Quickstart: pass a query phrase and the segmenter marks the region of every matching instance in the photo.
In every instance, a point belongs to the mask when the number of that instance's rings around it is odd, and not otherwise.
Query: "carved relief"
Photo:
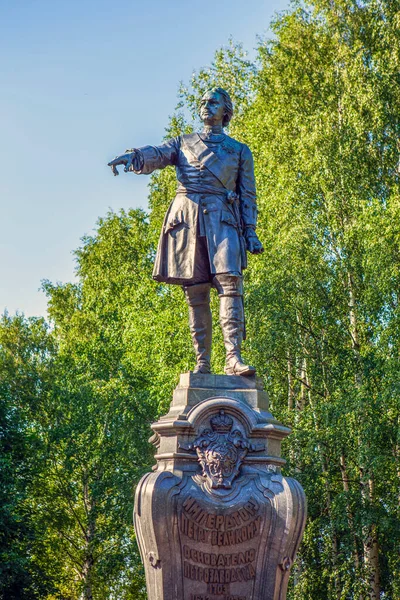
[[[289,571],[291,568],[293,564],[293,560],[290,557],[286,556],[285,556],[283,560],[279,565],[282,571]]]
[[[160,568],[161,566],[161,562],[157,555],[157,553],[155,552],[150,551],[147,555],[150,563],[153,568]]]
[[[211,429],[207,429],[190,444],[182,447],[188,450],[196,450],[199,461],[202,467],[203,475],[207,480],[209,485],[212,489],[222,488],[227,489],[231,489],[233,479],[238,475],[240,467],[244,459],[248,452],[255,452],[264,450],[264,444],[255,445],[250,443],[248,439],[243,435],[239,429],[232,430],[235,421],[230,416],[225,414],[224,410],[220,410],[218,415],[210,419]]]

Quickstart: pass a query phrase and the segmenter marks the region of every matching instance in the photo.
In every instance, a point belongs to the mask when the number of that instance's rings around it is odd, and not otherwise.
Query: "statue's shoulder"
[[[238,141],[233,138],[228,137],[227,135],[227,140],[228,138],[231,144],[232,142],[232,147],[234,147],[241,156],[241,160],[246,161],[251,161],[253,160],[253,156],[251,151],[248,145],[244,143]]]
[[[230,140],[228,141],[239,150],[242,151],[250,151],[250,149],[246,144],[235,139],[227,135],[226,138],[226,140]]]
[[[193,132],[195,133],[185,134],[183,134],[179,136],[179,139],[181,143],[185,143],[185,142],[189,143],[197,141],[198,137],[199,137],[197,133]]]
[[[248,147],[244,144],[233,138],[227,135],[226,136],[222,144],[222,146],[228,153],[237,154],[241,154],[247,150],[248,150]]]
[[[228,135],[226,135],[224,142],[230,144],[239,150],[240,150],[246,145],[233,138]]]

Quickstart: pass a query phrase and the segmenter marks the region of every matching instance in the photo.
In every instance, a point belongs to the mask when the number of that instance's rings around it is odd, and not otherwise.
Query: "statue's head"
[[[227,91],[219,87],[214,87],[204,93],[201,99],[199,113],[201,118],[205,123],[209,118],[210,116],[208,111],[213,110],[215,117],[219,117],[222,118],[222,126],[226,127],[229,123],[233,115],[233,107],[231,99]]]

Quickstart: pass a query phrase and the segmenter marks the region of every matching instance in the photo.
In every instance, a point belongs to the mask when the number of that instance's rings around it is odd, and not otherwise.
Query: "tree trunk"
[[[347,520],[350,532],[351,532],[353,540],[353,555],[355,568],[357,573],[359,573],[360,565],[360,558],[358,552],[358,548],[357,539],[354,526],[354,517],[352,512],[348,500],[346,503]],[[345,459],[343,452],[340,457],[340,467],[341,475],[342,479],[343,489],[347,496],[350,492],[349,481]]]
[[[300,393],[298,397],[297,405],[296,407],[298,412],[302,412],[305,407],[306,403],[307,385],[306,386],[307,378],[307,362],[305,357],[301,360],[300,375],[300,379],[301,383],[300,388]]]
[[[334,574],[335,593],[337,600],[340,600],[341,596],[341,585],[340,574],[338,566],[339,563],[338,558],[339,553],[338,548],[338,541],[335,522],[331,517],[331,506],[332,502],[330,489],[329,486],[329,474],[327,466],[327,459],[320,445],[318,445],[320,455],[321,467],[324,474],[324,482],[326,494],[326,506],[328,514],[330,515],[332,528],[332,563]]]
[[[288,407],[289,411],[293,411],[295,404],[295,397],[294,380],[293,376],[292,371],[293,366],[291,358],[289,357],[287,362],[288,378]]]
[[[82,571],[82,578],[84,582],[84,586],[83,591],[81,598],[83,600],[93,600],[92,588],[91,577],[93,562],[92,557],[87,557],[85,560]]]
[[[92,544],[95,533],[95,519],[93,514],[94,502],[90,494],[88,482],[85,480],[83,486],[84,505],[86,512],[88,525],[87,526],[85,537],[86,548],[85,557],[82,570],[81,578],[83,582],[83,591],[81,596],[81,600],[93,600],[92,585],[92,575],[94,560],[92,548]]]
[[[379,546],[377,536],[377,529],[375,524],[369,524],[363,527],[364,564],[367,576],[369,589],[368,596],[371,600],[379,600],[380,596],[380,584],[379,561]],[[361,491],[364,502],[364,506],[370,506],[374,500],[374,484],[372,478],[365,479],[362,470],[360,475]]]
[[[354,279],[349,270],[348,275],[349,310],[350,330],[352,341],[352,346],[357,365],[355,376],[356,384],[357,386],[361,386],[363,378],[361,367],[359,334],[357,314],[356,313],[356,296],[355,292]]]
[[[377,534],[376,524],[369,524],[363,527],[363,537],[364,565],[366,573],[366,582],[368,590],[368,597],[372,600],[379,600],[380,596],[379,550]],[[363,379],[361,364],[359,331],[356,307],[356,295],[355,291],[354,278],[349,269],[347,279],[349,298],[349,309],[350,331],[352,339],[352,346],[357,364],[355,376],[355,382],[357,387],[361,387]],[[370,477],[362,465],[360,468],[360,477],[361,493],[364,507],[370,506],[373,501],[373,480],[371,476]],[[358,444],[361,445],[360,439]]]

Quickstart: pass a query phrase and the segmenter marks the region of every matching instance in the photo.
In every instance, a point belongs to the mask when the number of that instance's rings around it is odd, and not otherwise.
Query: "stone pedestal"
[[[281,457],[281,442],[291,431],[276,421],[268,409],[268,398],[259,379],[231,376],[190,374],[182,374],[174,394],[169,413],[153,425],[157,464],[152,472],[142,478],[136,492],[134,518],[135,528],[145,569],[149,600],[285,600],[290,571],[303,533],[306,516],[305,495],[299,483],[281,475],[280,469],[285,462]]]

